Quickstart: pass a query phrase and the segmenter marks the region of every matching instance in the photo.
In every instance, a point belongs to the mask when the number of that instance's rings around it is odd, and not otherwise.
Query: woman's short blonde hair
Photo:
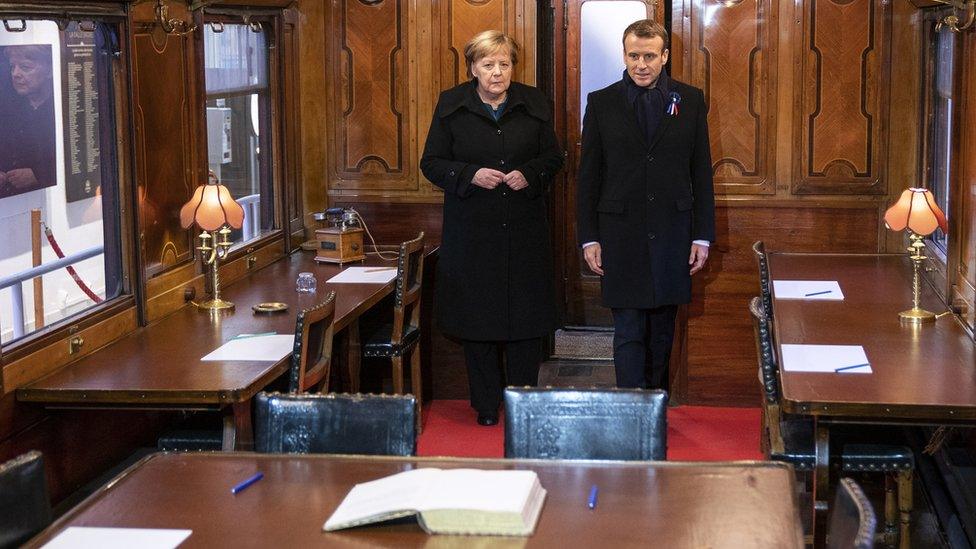
[[[471,65],[478,60],[490,55],[503,48],[507,48],[513,65],[517,64],[520,51],[520,47],[517,41],[499,30],[488,30],[480,33],[473,37],[466,45],[464,49],[464,54],[469,74]]]

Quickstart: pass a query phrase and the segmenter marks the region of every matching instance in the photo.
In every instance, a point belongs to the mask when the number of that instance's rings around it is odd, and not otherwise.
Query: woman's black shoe
[[[479,414],[477,420],[477,424],[484,426],[492,426],[498,424],[498,416],[494,414]]]

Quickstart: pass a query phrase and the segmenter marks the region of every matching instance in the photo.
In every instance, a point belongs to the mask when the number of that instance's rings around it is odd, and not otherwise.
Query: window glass
[[[117,33],[114,26],[100,23],[72,23],[61,31],[54,21],[7,20],[7,26],[0,25],[0,198],[0,318],[0,342],[6,343],[83,313],[123,292],[115,138],[113,64],[117,63]],[[39,214],[40,239],[32,239],[32,213],[35,209]]]
[[[622,36],[624,31],[630,23],[647,17],[647,5],[642,1],[633,0],[623,1],[591,1],[583,3],[581,10],[580,100],[580,118],[581,122],[585,112],[588,94],[621,79],[624,70]]]
[[[235,243],[247,242],[268,233],[275,228],[273,186],[271,173],[271,134],[268,36],[261,24],[253,23],[249,25],[211,22],[204,29],[207,112],[208,157],[210,169],[230,191],[232,195],[245,209],[244,227],[231,235]]]
[[[928,81],[930,87],[928,107],[928,143],[926,153],[926,187],[931,190],[937,202],[947,216],[951,216],[949,199],[951,174],[951,138],[953,131],[954,106],[953,73],[956,34],[946,30],[939,32],[929,32],[928,62],[931,72]],[[947,246],[947,235],[939,228],[930,238],[945,254]]]

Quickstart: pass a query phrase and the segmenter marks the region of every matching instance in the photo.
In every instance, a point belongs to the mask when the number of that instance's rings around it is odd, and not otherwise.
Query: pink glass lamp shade
[[[948,228],[946,216],[936,203],[933,195],[928,189],[916,188],[909,188],[903,192],[897,201],[886,212],[884,216],[885,225],[890,229],[896,231],[907,229],[918,235],[928,235],[934,232],[937,228],[941,228],[944,233],[948,233]]]
[[[226,225],[237,230],[243,226],[244,212],[242,206],[235,201],[226,187],[218,182],[215,177],[211,177],[207,184],[198,186],[191,198],[180,210],[180,220],[183,228],[189,228],[195,223],[202,229],[208,231],[215,231]]]

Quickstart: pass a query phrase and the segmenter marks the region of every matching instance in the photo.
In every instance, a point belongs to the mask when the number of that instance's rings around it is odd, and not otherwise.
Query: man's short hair
[[[510,54],[511,60],[513,65],[517,64],[520,51],[520,47],[517,41],[503,32],[496,30],[486,30],[473,37],[466,45],[464,49],[464,54],[469,73],[471,64],[480,59],[494,53],[498,50],[503,48],[507,48]]]
[[[663,49],[669,49],[670,45],[669,34],[662,24],[649,19],[644,19],[633,22],[623,31],[622,42],[624,42],[629,34],[632,34],[639,38],[647,38],[660,37],[663,41]]]

